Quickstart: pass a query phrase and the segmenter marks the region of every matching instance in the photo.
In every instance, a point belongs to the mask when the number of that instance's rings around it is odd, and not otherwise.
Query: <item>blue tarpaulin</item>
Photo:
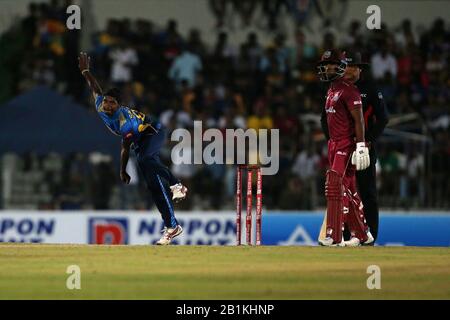
[[[117,160],[120,152],[120,139],[112,134],[104,125],[94,110],[94,105],[90,111],[85,107],[76,103],[69,98],[45,87],[39,86],[11,100],[0,107],[0,154],[11,152],[19,153],[34,152],[38,154],[46,154],[50,152],[57,152],[61,154],[67,154],[73,152],[81,152],[86,153],[94,151],[110,154]]]

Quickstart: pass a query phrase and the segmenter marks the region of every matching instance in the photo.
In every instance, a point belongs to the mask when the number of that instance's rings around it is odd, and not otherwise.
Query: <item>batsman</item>
[[[329,130],[328,153],[329,169],[326,174],[325,193],[327,204],[326,231],[325,238],[319,240],[319,244],[325,246],[357,246],[370,243],[374,240],[369,230],[364,216],[363,205],[356,188],[355,170],[365,170],[370,164],[369,150],[365,143],[364,124],[361,96],[356,86],[349,81],[343,78],[347,66],[347,62],[344,54],[337,50],[329,50],[324,52],[320,61],[317,65],[319,80],[330,83],[325,104],[326,119]],[[344,241],[343,232],[345,224],[352,235],[348,241]]]

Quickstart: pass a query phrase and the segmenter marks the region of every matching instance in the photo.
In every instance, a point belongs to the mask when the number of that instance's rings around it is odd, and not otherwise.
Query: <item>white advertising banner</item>
[[[70,214],[63,212],[56,212],[48,213],[34,211],[30,212],[25,211],[11,212],[6,211],[0,214],[0,242],[22,242],[45,243],[76,243],[81,244],[86,242],[87,235],[86,234],[87,229],[85,225],[86,215],[82,214]]]
[[[141,211],[124,213],[115,211],[88,213],[90,212],[73,212],[61,211],[57,212],[31,211],[2,211],[0,215],[0,242],[64,243],[83,244],[154,244],[161,236],[161,231],[164,227],[162,220],[159,215],[151,213],[145,213]],[[183,227],[183,236],[176,239],[175,244],[199,244],[218,245],[235,244],[235,216],[233,212],[227,212],[177,213],[177,219]]]

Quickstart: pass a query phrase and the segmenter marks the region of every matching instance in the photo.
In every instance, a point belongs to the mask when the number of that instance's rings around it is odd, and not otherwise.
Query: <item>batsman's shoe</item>
[[[364,243],[363,241],[362,245],[365,246],[373,245],[375,239],[374,238],[370,232],[369,230],[367,233],[368,238]]]
[[[320,239],[319,241],[319,245],[324,246],[336,247],[337,246],[341,247],[344,246],[344,241],[342,241],[339,243],[334,243],[334,241],[331,237],[327,237],[323,239]]]
[[[353,236],[350,240],[346,241],[344,241],[345,246],[348,247],[357,247],[361,245],[361,243],[359,239],[360,238],[354,237]]]
[[[172,239],[176,237],[181,234],[183,230],[181,226],[179,225],[178,225],[174,228],[165,228],[162,230],[163,234],[163,235],[160,240],[159,240],[155,243],[158,245],[168,245],[171,243]]]
[[[173,201],[178,202],[186,198],[186,197],[188,190],[185,186],[180,183],[170,186],[173,196],[172,199]]]
[[[349,240],[344,242],[346,247],[356,247],[362,245],[367,245],[371,244],[374,240],[374,239],[370,232],[368,230],[367,235],[368,239],[365,241],[361,243],[361,241],[359,238],[355,237],[353,237]]]

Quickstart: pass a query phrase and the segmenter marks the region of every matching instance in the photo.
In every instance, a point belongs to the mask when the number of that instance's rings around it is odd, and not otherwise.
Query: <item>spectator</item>
[[[23,19],[22,22],[22,27],[26,41],[26,46],[27,44],[28,49],[31,49],[33,43],[34,37],[35,39],[37,29],[38,13],[38,6],[37,4],[33,2],[29,4],[28,9],[28,16]]]
[[[109,203],[113,187],[116,182],[116,178],[115,171],[112,167],[112,163],[110,158],[106,156],[105,160],[101,158],[94,160],[94,166],[92,172],[93,173],[92,180],[91,200],[93,204],[95,210],[105,210],[109,209]]]
[[[405,19],[402,23],[400,28],[398,32],[395,35],[396,42],[400,47],[401,48],[413,48],[417,45],[417,40],[415,34],[413,33],[411,21],[409,19]]]
[[[415,149],[414,148],[409,156],[408,163],[407,173],[408,179],[409,194],[413,197],[418,197],[423,201],[424,193],[424,185],[420,183],[417,183],[417,181],[420,181],[422,175],[423,175],[425,167],[424,168],[425,163],[424,156]]]
[[[172,19],[168,21],[166,29],[162,32],[158,34],[157,39],[157,44],[162,48],[163,56],[167,63],[169,65],[176,56],[180,53],[181,47],[183,44],[183,40],[178,30],[178,22]]]
[[[190,88],[195,87],[196,83],[197,74],[202,70],[202,63],[200,57],[196,54],[191,52],[190,48],[184,48],[181,54],[176,58],[174,60],[168,74],[169,78],[173,80],[178,87],[180,86],[182,81],[185,80]]]
[[[267,26],[269,30],[273,31],[277,29],[278,29],[278,21],[280,10],[281,10],[283,6],[287,6],[287,4],[285,0],[263,0],[263,13],[265,14],[267,21]]]
[[[209,5],[214,16],[215,16],[216,20],[216,28],[219,29],[224,27],[228,12],[228,5],[232,2],[228,0],[209,0]]]
[[[239,14],[242,22],[242,27],[247,28],[245,27],[250,27],[252,19],[257,3],[256,1],[246,1],[234,0],[233,3],[235,11]]]
[[[302,180],[307,181],[312,178],[314,178],[318,170],[320,161],[320,156],[314,152],[314,147],[311,143],[307,149],[300,152],[295,160],[292,168],[292,172]]]
[[[54,61],[49,57],[42,57],[42,58],[35,60],[31,77],[35,83],[39,85],[43,85],[52,86],[55,82],[56,77],[54,67]]]
[[[272,47],[267,48],[265,55],[262,58],[260,64],[260,71],[267,74],[274,73],[280,73],[284,74],[286,72],[287,68],[286,61],[284,55],[278,54],[278,51],[276,47],[270,46]]]
[[[313,69],[313,63],[315,63],[314,59],[317,55],[317,49],[313,44],[306,41],[305,33],[301,29],[297,29],[295,35],[295,45],[293,55],[291,58],[291,65],[300,68],[307,70]]]
[[[254,129],[258,131],[260,129],[272,129],[273,127],[273,121],[269,114],[267,107],[266,107],[264,102],[260,100],[255,104],[254,109],[254,114],[249,116],[247,120],[247,127],[250,128]]]
[[[394,55],[389,52],[388,51],[387,45],[384,45],[380,51],[373,55],[371,59],[371,63],[372,75],[375,80],[383,80],[388,74],[392,77],[397,77],[397,63]]]
[[[342,42],[344,46],[344,47],[349,48],[354,46],[358,41],[362,35],[361,32],[361,24],[358,20],[353,20],[350,24],[349,28],[348,33],[344,35]]]
[[[248,34],[247,39],[247,40],[242,48],[246,51],[250,60],[250,64],[253,70],[255,70],[259,64],[263,51],[260,44],[256,33],[253,32]]]
[[[399,85],[407,89],[410,85],[412,80],[412,70],[413,58],[407,48],[402,48],[401,51],[400,55],[397,61],[398,73],[397,77]]]
[[[218,36],[213,55],[218,59],[233,59],[237,54],[236,50],[233,46],[229,44],[228,39],[228,34],[225,32],[221,32]]]
[[[274,45],[278,62],[280,65],[280,69],[285,70],[283,71],[288,71],[290,66],[289,64],[289,60],[290,56],[289,51],[285,44],[286,39],[284,35],[283,34],[279,34],[275,37],[274,41]]]
[[[280,134],[281,138],[286,138],[290,137],[297,136],[298,132],[299,124],[298,120],[295,116],[288,114],[286,107],[282,105],[276,107],[276,116],[274,120],[274,128],[278,128],[280,130]]]
[[[133,80],[133,67],[139,63],[136,51],[131,47],[127,44],[125,40],[122,40],[117,47],[110,52],[109,56],[112,61],[112,65],[110,78],[111,82],[118,86],[121,86],[127,82]]]
[[[192,52],[200,57],[204,57],[207,53],[207,51],[206,46],[201,37],[201,32],[197,29],[191,29],[189,33],[187,44],[187,47],[191,49]]]
[[[330,32],[326,33],[325,33],[323,37],[321,53],[322,53],[327,50],[331,50],[337,47],[335,42],[336,42],[334,34]]]

